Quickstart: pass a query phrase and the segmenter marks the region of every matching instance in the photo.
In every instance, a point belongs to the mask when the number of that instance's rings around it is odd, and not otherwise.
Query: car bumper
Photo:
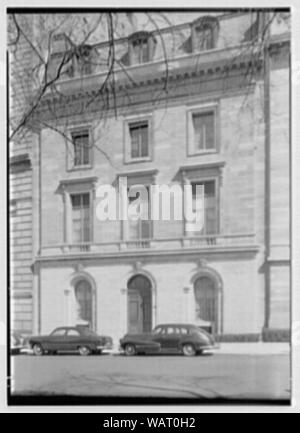
[[[213,344],[215,345],[211,345],[199,347],[199,350],[204,351],[212,351],[220,349],[220,346],[217,344]]]
[[[97,350],[102,351],[109,351],[113,350],[113,344],[107,344],[103,345],[99,345],[97,346]]]

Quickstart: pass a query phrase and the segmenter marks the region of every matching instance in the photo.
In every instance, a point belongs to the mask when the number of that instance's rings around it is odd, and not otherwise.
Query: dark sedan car
[[[206,350],[210,350],[215,348],[215,342],[213,337],[205,331],[194,325],[178,324],[164,324],[156,327],[152,333],[136,334],[127,334],[124,338],[120,340],[120,344],[121,348],[127,356],[132,356],[139,353],[148,354],[152,354],[159,353],[163,354],[172,353],[179,353],[188,356],[193,356]]]
[[[24,347],[24,337],[19,333],[15,331],[12,331],[10,337],[10,352],[12,355],[21,353],[21,352]]]
[[[112,350],[112,341],[111,337],[104,336],[100,336],[90,329],[85,327],[58,327],[50,335],[42,336],[32,336],[27,339],[27,343],[33,351],[34,354],[38,356],[42,355],[46,352],[49,354],[54,354],[58,352],[76,352],[83,356],[93,353],[100,353],[104,350]]]

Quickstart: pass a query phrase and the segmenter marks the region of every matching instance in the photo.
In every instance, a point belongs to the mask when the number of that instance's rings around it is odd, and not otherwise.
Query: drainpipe
[[[268,29],[266,33],[264,45],[263,60],[264,84],[264,100],[265,134],[265,210],[265,268],[265,315],[264,328],[269,328],[270,322],[270,306],[271,300],[270,277],[270,270],[268,262],[270,254],[270,247],[271,203],[271,165],[270,161],[271,155],[271,131],[270,100],[270,55],[269,51],[270,41],[270,29]],[[263,23],[264,27],[269,24],[270,17],[270,13],[265,13]]]

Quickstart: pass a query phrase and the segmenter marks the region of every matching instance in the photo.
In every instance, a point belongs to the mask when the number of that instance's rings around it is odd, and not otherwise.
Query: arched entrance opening
[[[91,284],[85,279],[80,279],[75,285],[75,296],[77,304],[77,323],[85,324],[91,328],[93,328],[93,297]]]
[[[209,276],[199,276],[194,282],[195,306],[195,312],[196,320],[201,321],[209,322],[211,325],[214,332],[219,332],[219,295],[215,280]]]
[[[128,333],[136,333],[151,332],[152,328],[152,286],[150,280],[146,276],[142,275],[136,275],[129,280],[128,285]]]

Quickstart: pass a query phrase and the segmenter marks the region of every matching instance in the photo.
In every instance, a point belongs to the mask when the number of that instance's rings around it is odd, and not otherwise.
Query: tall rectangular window
[[[74,167],[86,166],[91,164],[91,146],[90,142],[89,131],[87,130],[82,130],[82,131],[74,133],[72,133],[72,140],[74,148]]]
[[[152,222],[151,218],[150,199],[150,194],[149,187],[147,187],[148,195],[148,200],[145,207],[139,208],[138,212],[143,214],[144,219],[138,218],[140,219],[129,219],[129,236],[130,240],[134,240],[149,239],[152,237]],[[128,203],[129,207],[137,200],[141,200],[139,197],[139,193],[137,193],[136,197],[128,197]]]
[[[81,194],[71,194],[72,216],[72,239],[73,243],[82,243],[91,241],[91,216],[90,197],[90,193],[85,193]]]
[[[133,159],[140,158],[144,158],[149,156],[149,131],[148,122],[136,122],[138,123],[133,123],[129,125],[130,138],[131,142],[131,158]]]
[[[200,232],[194,232],[197,234],[217,234],[218,230],[218,206],[216,190],[216,181],[212,180],[208,181],[198,182],[192,183],[193,207],[193,211],[197,210],[196,209],[196,185],[204,185],[204,229]]]
[[[194,148],[196,152],[199,151],[212,150],[216,148],[215,141],[215,115],[214,111],[209,111],[205,112],[193,113],[192,118],[194,134]]]

